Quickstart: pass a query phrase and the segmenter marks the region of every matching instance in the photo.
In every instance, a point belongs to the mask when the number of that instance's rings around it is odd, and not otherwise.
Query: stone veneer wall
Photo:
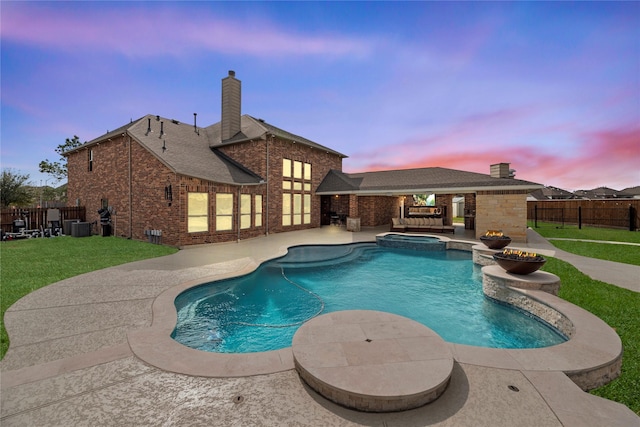
[[[513,242],[526,242],[527,216],[527,191],[517,190],[505,190],[501,191],[477,191],[476,198],[475,236],[476,240],[488,230],[501,230],[503,233],[511,238]]]

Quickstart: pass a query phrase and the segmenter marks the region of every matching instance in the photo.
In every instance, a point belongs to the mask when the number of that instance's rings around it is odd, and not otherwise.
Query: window
[[[304,180],[311,180],[311,164],[307,163],[305,163],[304,166]]]
[[[233,230],[233,194],[221,193],[216,193],[216,231]]]
[[[287,193],[283,193],[282,210],[282,226],[290,226],[292,222],[291,213],[291,194]]]
[[[93,151],[94,150],[90,149],[88,151],[88,171],[92,171],[93,169]]]
[[[282,221],[283,226],[306,224],[311,224],[311,212],[312,164],[299,161],[293,161],[289,159],[283,159],[283,182],[282,186],[283,190]]]
[[[254,222],[255,227],[261,227],[262,225],[262,195],[255,195],[254,205],[255,203],[254,209],[255,213]]]
[[[283,177],[291,177],[291,160],[289,159],[283,159]]]
[[[302,179],[302,162],[296,161],[294,161],[293,164],[293,177],[296,179]]]
[[[310,224],[311,222],[311,195],[309,194],[304,194],[303,212],[304,212],[303,220],[304,224]]]
[[[208,231],[208,193],[188,193],[188,201],[187,205],[188,213],[188,233],[200,232],[204,232]]]
[[[293,225],[297,225],[301,224],[302,220],[302,195],[300,194],[293,194]]]
[[[240,199],[240,229],[246,229],[251,227],[251,194],[241,194]]]

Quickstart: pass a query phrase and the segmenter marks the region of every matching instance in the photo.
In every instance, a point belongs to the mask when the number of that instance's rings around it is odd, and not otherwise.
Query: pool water
[[[264,263],[253,273],[237,278],[213,282],[190,289],[179,295],[175,302],[178,313],[178,323],[171,337],[184,345],[204,351],[242,353],[274,350],[290,346],[294,334],[301,324],[321,313],[356,309],[386,311],[413,319],[429,327],[449,342],[493,348],[535,348],[555,345],[567,340],[560,333],[541,321],[512,307],[500,304],[483,295],[480,267],[473,264],[470,252],[453,250],[427,251],[382,247],[372,242],[346,245],[291,247],[287,256]]]

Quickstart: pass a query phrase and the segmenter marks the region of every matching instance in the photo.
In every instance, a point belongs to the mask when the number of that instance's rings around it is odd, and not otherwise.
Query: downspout
[[[129,165],[128,164],[129,192],[129,239],[132,239],[132,223],[133,219],[132,202],[132,140],[130,135],[127,131],[127,134],[129,141],[128,159]]]
[[[269,180],[269,135],[267,135],[266,140],[266,191],[266,235],[269,235],[269,221],[270,217],[269,212],[269,193],[270,195],[269,185],[270,181]],[[273,138],[273,135],[270,136]],[[264,216],[264,211],[263,214]]]
[[[241,234],[240,236],[241,230],[241,192],[242,186],[238,186],[238,194],[236,206],[237,206],[237,241],[240,242],[241,238]]]

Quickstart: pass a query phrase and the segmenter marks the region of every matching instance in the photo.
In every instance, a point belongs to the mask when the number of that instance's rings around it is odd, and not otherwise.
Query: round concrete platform
[[[313,389],[328,399],[346,407],[369,412],[385,412],[406,410],[418,407],[437,399],[446,389],[452,372],[454,359],[445,341],[433,331],[418,322],[393,314],[375,311],[354,310],[329,313],[315,318],[302,325],[293,337],[292,348],[295,366],[303,380]]]

